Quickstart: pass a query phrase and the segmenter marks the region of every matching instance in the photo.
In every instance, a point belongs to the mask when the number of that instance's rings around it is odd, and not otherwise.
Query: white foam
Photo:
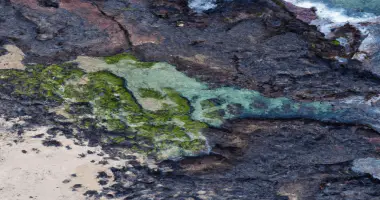
[[[328,7],[326,4],[322,3],[314,2],[299,0],[285,0],[299,7],[308,8],[316,7],[317,11],[317,15],[320,17],[318,18],[329,21],[332,23],[356,23],[365,22],[372,19],[372,18],[377,17],[373,14],[369,13],[363,13],[357,16],[352,17],[347,15],[345,10],[344,9],[334,8]]]
[[[372,54],[377,51],[377,47],[374,43],[376,40],[374,33],[371,33],[370,26],[364,26],[360,23],[369,22],[373,22],[380,21],[380,17],[370,13],[358,13],[355,15],[348,15],[345,9],[341,8],[337,8],[331,7],[323,3],[318,2],[314,2],[302,0],[284,0],[300,7],[307,8],[311,8],[313,7],[317,9],[318,19],[312,21],[311,24],[316,25],[321,32],[324,33],[326,38],[332,38],[331,30],[338,27],[342,26],[347,23],[352,25],[362,32],[362,34],[367,36],[360,46],[359,51],[365,52],[368,54]]]
[[[197,12],[201,12],[209,10],[216,8],[217,4],[216,5],[216,0],[190,0],[188,5],[189,7]]]

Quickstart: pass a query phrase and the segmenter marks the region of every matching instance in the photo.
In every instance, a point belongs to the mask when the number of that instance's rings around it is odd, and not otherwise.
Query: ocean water
[[[364,61],[369,58],[374,68],[373,72],[380,77],[380,69],[375,68],[380,68],[380,0],[284,0],[300,7],[309,8],[313,7],[317,9],[318,19],[311,22],[312,25],[316,25],[320,31],[324,33],[327,39],[333,37],[331,30],[348,23],[360,30],[364,38],[357,54],[355,54],[353,58],[361,61]]]
[[[315,7],[317,11],[318,19],[312,21],[311,24],[317,26],[320,31],[325,34],[325,37],[329,39],[336,39],[339,41],[346,41],[346,38],[335,38],[335,36],[332,32],[337,28],[349,23],[358,29],[362,34],[362,41],[357,53],[352,56],[352,58],[368,64],[371,72],[380,78],[380,0],[283,0],[300,7],[309,8]],[[199,13],[202,13],[206,11],[211,11],[217,7],[219,2],[234,1],[242,1],[244,0],[189,0],[188,4],[190,8]],[[245,0],[243,2],[253,1],[257,1],[255,0]]]
[[[160,92],[165,93],[165,88],[174,88],[181,96],[186,98],[192,107],[191,116],[193,120],[200,121],[216,127],[222,125],[224,121],[239,118],[282,119],[289,119],[300,118],[311,119],[328,122],[335,122],[366,125],[380,132],[380,106],[373,106],[371,102],[375,102],[380,99],[380,95],[368,100],[363,97],[351,97],[346,99],[331,101],[299,102],[284,97],[276,98],[268,98],[253,90],[228,87],[210,88],[206,83],[197,81],[196,79],[187,76],[168,63],[157,63],[149,68],[143,68],[135,66],[133,60],[122,60],[114,64],[107,64],[102,59],[86,57],[78,57],[76,61],[82,69],[88,72],[105,70],[114,73],[118,76],[125,78],[126,82],[126,86],[134,95],[137,100],[141,104],[141,97],[139,97],[139,88],[149,88]]]
[[[313,7],[317,9],[317,13],[319,18],[319,21],[323,20],[327,23],[350,23],[354,24],[371,21],[378,19],[378,15],[380,15],[380,0],[375,0],[372,7],[370,7],[365,3],[361,4],[357,3],[364,0],[355,0],[356,1],[350,0],[284,0],[300,7],[309,8]],[[365,0],[367,2],[372,0]],[[354,3],[348,3],[350,2],[356,2]]]
[[[341,8],[345,9],[345,12],[351,15],[354,15],[358,13],[365,12],[372,13],[378,15],[380,15],[380,1],[378,0],[311,0],[311,2],[320,2],[334,8]]]
[[[364,12],[368,13],[372,13],[376,15],[380,15],[380,0],[285,0],[297,4],[310,5],[314,4],[316,7],[320,7],[320,5],[324,5],[322,6],[329,9],[334,9],[342,14],[343,13],[349,14],[354,16]],[[198,11],[202,11],[209,10],[214,8],[218,5],[216,4],[217,0],[189,0],[189,7],[193,9]],[[224,0],[227,1],[232,1],[230,0]]]
[[[226,112],[225,119],[237,117],[270,118],[293,118],[298,117],[316,119],[322,121],[334,121],[350,123],[359,123],[369,125],[380,132],[380,108],[374,108],[362,97],[352,98],[336,102],[314,102],[309,105],[305,105],[283,98],[274,99],[266,98],[254,91],[237,90],[233,88],[220,88],[216,90],[209,90],[205,85],[193,88],[176,86],[175,88],[181,88],[179,92],[188,99],[192,99],[194,109],[193,118],[202,121],[202,110],[200,109],[199,102],[205,99],[212,99],[214,98],[223,99],[226,104],[219,106]],[[380,77],[380,0],[285,0],[297,6],[307,8],[316,7],[318,18],[310,23],[316,25],[321,32],[325,33],[326,38],[333,38],[332,30],[348,23],[358,28],[362,33],[364,40],[361,45],[358,52],[353,58],[358,60],[371,58],[370,59],[375,69],[371,71]],[[214,9],[217,5],[218,0],[189,0],[189,7],[199,12]],[[242,105],[244,112],[239,116],[234,116],[226,111],[227,105],[237,104]],[[252,109],[251,105],[256,102],[265,102],[268,108],[263,110],[256,108]],[[286,106],[290,107],[285,113],[284,109]],[[340,112],[334,111],[337,107]]]

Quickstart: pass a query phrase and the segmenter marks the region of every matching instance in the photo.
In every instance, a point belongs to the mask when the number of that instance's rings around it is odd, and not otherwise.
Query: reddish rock
[[[162,42],[164,38],[159,34],[161,33],[150,30],[146,29],[146,25],[140,22],[133,20],[126,19],[124,15],[120,15],[116,19],[128,32],[130,41],[133,46],[137,46],[149,43],[158,44]]]
[[[52,51],[46,52],[44,56],[49,57],[53,55],[59,55],[63,57],[74,57],[79,54],[83,54],[97,56],[117,53],[124,49],[128,48],[128,41],[124,31],[116,21],[99,11],[95,4],[85,1],[65,0],[60,1],[59,8],[41,6],[37,0],[11,0],[13,7],[23,15],[27,19],[37,26],[37,34],[36,39],[46,43],[56,43],[50,49]],[[29,48],[36,53],[41,49],[36,46],[30,46]],[[23,46],[29,46],[31,42],[21,40]],[[58,43],[54,41],[58,41],[60,48],[56,48]],[[33,32],[27,32],[32,36]]]
[[[287,2],[284,2],[284,4],[289,11],[295,14],[296,18],[306,23],[311,23],[311,21],[312,21],[318,18],[318,17],[315,11],[317,11],[313,8],[304,8],[296,6],[291,3]]]

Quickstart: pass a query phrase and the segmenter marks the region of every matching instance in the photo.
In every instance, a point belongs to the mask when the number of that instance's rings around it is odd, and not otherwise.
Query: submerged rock
[[[307,102],[300,102],[285,98],[270,98],[262,96],[258,91],[228,87],[212,88],[207,84],[186,76],[167,63],[151,63],[141,62],[129,54],[120,54],[112,57],[100,58],[80,57],[74,62],[61,65],[53,65],[45,67],[40,65],[28,66],[25,71],[12,70],[6,71],[0,71],[0,80],[4,88],[8,89],[11,95],[20,98],[32,98],[57,102],[60,106],[49,110],[64,117],[66,122],[74,123],[82,129],[103,129],[111,133],[101,134],[98,139],[102,144],[111,144],[122,145],[142,153],[154,156],[159,160],[176,159],[186,156],[195,156],[209,153],[210,149],[208,142],[203,133],[209,126],[219,127],[228,120],[239,118],[295,119],[300,118],[312,119],[327,122],[337,122],[351,124],[359,124],[370,126],[379,132],[380,126],[377,120],[380,112],[376,103],[377,98],[367,100],[362,97],[342,100]]]

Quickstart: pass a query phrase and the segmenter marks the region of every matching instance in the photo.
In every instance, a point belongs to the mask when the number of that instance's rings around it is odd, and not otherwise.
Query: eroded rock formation
[[[85,1],[61,0],[5,0],[0,2],[0,36],[2,47],[0,51],[0,112],[8,119],[27,116],[24,123],[4,128],[7,132],[22,135],[24,130],[38,126],[48,126],[47,134],[53,138],[59,133],[67,137],[88,142],[89,147],[100,145],[111,157],[127,161],[124,168],[111,168],[115,183],[98,191],[87,191],[84,195],[96,197],[142,199],[181,199],[185,198],[202,199],[376,199],[379,182],[371,176],[377,177],[378,152],[379,78],[373,70],[350,58],[359,47],[362,35],[349,26],[334,31],[336,38],[327,39],[315,27],[305,24],[316,17],[313,10],[294,7],[281,1],[219,1],[215,10],[200,13],[189,9],[185,0],[166,1],[132,0]],[[337,43],[337,37],[348,37],[351,41],[349,48]],[[107,185],[107,174],[99,175],[99,184]],[[347,59],[340,63],[337,57]],[[92,153],[78,155],[83,157]],[[100,164],[108,165],[104,160]]]

